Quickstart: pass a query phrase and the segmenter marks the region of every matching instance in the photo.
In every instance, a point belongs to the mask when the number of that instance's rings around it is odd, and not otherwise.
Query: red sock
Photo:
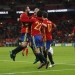
[[[23,48],[22,53],[24,53],[25,49],[24,50]]]
[[[24,49],[26,50],[26,56],[28,56],[28,48]]]

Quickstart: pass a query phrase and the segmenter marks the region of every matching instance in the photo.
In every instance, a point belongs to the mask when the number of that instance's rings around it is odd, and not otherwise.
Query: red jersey
[[[26,27],[22,27],[21,29],[21,33],[28,33],[28,28]]]
[[[44,42],[46,40],[45,33],[45,27],[43,26],[42,25],[41,29],[42,41]]]
[[[21,32],[22,33],[30,33],[31,31],[30,27],[28,26],[30,25],[26,26],[24,25],[29,22],[29,18],[27,14],[26,13],[22,13],[20,16],[20,19],[18,20],[20,20],[22,25]]]
[[[46,19],[42,22],[45,24],[46,28],[45,28],[46,40],[52,40],[52,26],[54,26],[54,23],[53,23],[47,19]]]
[[[33,36],[37,35],[41,35],[41,31],[42,23],[42,19],[40,18],[32,18],[31,21],[33,22],[31,28],[31,35]]]
[[[75,33],[75,25],[72,32]]]
[[[34,14],[30,16],[30,20],[32,18],[36,18],[36,16]]]
[[[29,18],[27,14],[25,12],[20,15],[20,19],[18,19],[22,22],[29,22]]]

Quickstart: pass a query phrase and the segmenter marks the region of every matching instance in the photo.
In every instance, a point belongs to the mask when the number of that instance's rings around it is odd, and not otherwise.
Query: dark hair
[[[23,12],[25,12],[25,10],[26,10],[28,6],[24,6],[23,8]]]
[[[42,13],[43,13],[40,9],[37,13],[37,17],[42,17]]]
[[[48,18],[48,13],[44,11],[42,15],[44,18]]]

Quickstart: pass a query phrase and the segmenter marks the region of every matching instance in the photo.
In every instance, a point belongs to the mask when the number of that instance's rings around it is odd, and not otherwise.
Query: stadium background
[[[68,37],[68,34],[70,34],[72,30],[75,25],[75,0],[0,0],[0,46],[13,46],[18,45],[18,41],[20,34],[20,30],[21,26],[19,22],[17,22],[17,19],[21,13],[23,7],[27,5],[30,7],[31,11],[30,15],[34,14],[33,13],[32,11],[33,11],[35,7],[39,7],[40,9],[44,11],[48,11],[49,15],[49,17],[47,17],[57,25],[57,28],[55,29],[53,29],[53,45],[58,46],[72,46],[75,39],[75,37]]]

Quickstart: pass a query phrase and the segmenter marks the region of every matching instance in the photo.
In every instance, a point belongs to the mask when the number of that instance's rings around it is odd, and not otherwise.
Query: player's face
[[[34,13],[34,15],[37,15],[37,12],[40,10],[37,8],[35,8]]]
[[[30,8],[28,6],[27,8],[27,12],[30,12]]]

